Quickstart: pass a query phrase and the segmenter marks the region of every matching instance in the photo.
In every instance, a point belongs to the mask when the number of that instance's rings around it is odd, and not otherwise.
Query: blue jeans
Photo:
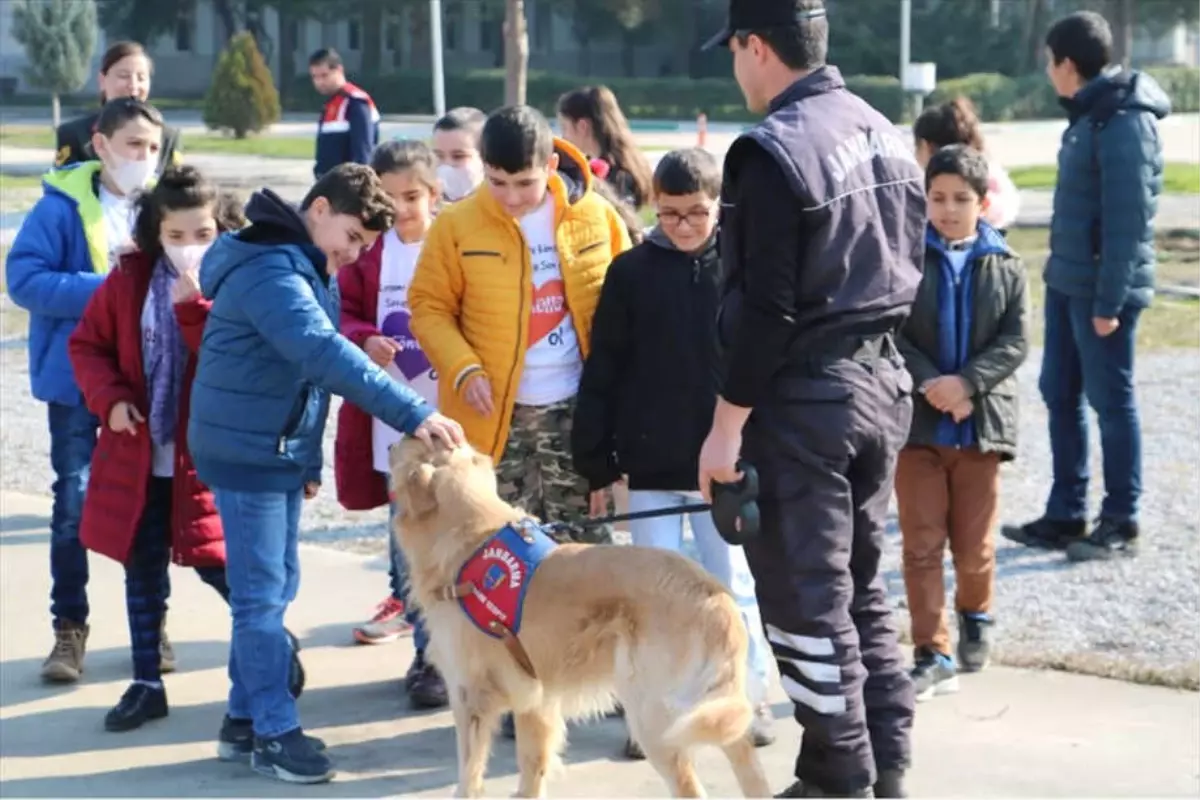
[[[51,614],[56,624],[64,620],[86,625],[89,614],[87,591],[89,568],[87,554],[79,539],[80,524],[92,457],[96,445],[99,421],[84,405],[72,406],[50,403],[48,407],[51,465],[56,477],[52,485],[53,503],[50,528]]]
[[[284,629],[284,617],[287,607],[296,596],[299,584],[298,529],[304,490],[285,492],[244,492],[215,488],[214,494],[224,530],[227,559],[226,569],[233,623],[229,669],[231,685],[227,712],[233,719],[252,719],[255,735],[266,738],[276,737],[300,727],[296,706],[287,686],[292,650]]]
[[[749,634],[750,645],[748,663],[749,670],[747,690],[750,699],[756,706],[767,701],[770,662],[772,657],[764,637],[763,626],[755,593],[755,583],[742,548],[730,546],[720,536],[709,512],[687,514],[694,536],[701,565],[729,589],[738,605]],[[633,545],[681,552],[683,544],[683,515],[634,520],[629,523]],[[701,502],[681,492],[665,491],[629,491],[629,512],[634,513]]]
[[[1136,519],[1142,487],[1142,446],[1140,425],[1134,390],[1134,359],[1137,323],[1142,309],[1127,306],[1120,312],[1118,329],[1105,338],[1094,332],[1091,300],[1067,296],[1047,286],[1045,300],[1045,342],[1039,387],[1048,411],[1053,467],[1053,482],[1046,509],[1046,517],[1053,520],[1086,520],[1089,475],[1088,438],[1084,398],[1097,414],[1101,443],[1105,491],[1100,517],[1120,521]]]
[[[409,589],[408,566],[402,550],[396,543],[394,522],[397,511],[396,505],[393,501],[390,505],[388,528],[389,556],[389,575],[392,597],[405,605],[404,619],[412,626],[414,647],[418,653],[424,652],[429,644],[429,635],[422,616],[417,608],[409,600]]]

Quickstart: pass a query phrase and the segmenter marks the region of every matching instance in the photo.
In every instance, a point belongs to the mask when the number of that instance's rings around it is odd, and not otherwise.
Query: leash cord
[[[589,528],[619,522],[679,515],[710,511],[712,505],[705,503],[695,503],[678,506],[667,507],[623,514],[617,514],[594,518],[590,518],[569,522],[555,522],[547,526],[553,529]]]

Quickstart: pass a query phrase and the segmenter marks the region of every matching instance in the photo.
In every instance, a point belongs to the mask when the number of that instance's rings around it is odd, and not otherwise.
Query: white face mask
[[[145,188],[153,177],[156,170],[156,160],[149,158],[139,161],[130,160],[111,152],[109,157],[112,163],[107,165],[107,173],[120,192],[127,195],[135,191]]]
[[[455,202],[472,193],[482,180],[482,171],[470,166],[457,166],[450,164],[442,164],[437,169],[437,175],[441,184],[444,197],[449,202]]]
[[[163,244],[163,250],[167,257],[179,273],[195,273],[199,268],[205,254],[211,246],[211,242],[181,246],[177,245]]]

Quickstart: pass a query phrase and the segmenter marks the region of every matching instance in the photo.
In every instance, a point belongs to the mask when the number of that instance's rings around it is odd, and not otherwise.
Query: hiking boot
[[[959,612],[958,668],[963,672],[968,673],[980,671],[987,667],[990,659],[991,633],[995,621],[986,613],[969,613]]]
[[[773,732],[774,722],[773,714],[769,705],[764,703],[756,708],[750,730],[755,748],[771,745],[776,740]]]
[[[876,782],[873,789],[874,798],[904,798],[908,797],[904,781],[905,771],[900,769],[879,769]]]
[[[306,682],[306,673],[299,657],[301,646],[297,637],[285,628],[284,632],[289,642],[292,652],[288,677],[288,690],[293,699],[298,699],[303,692]]]
[[[922,702],[939,695],[958,692],[958,675],[953,659],[948,655],[939,653],[928,647],[921,647],[916,650],[914,666],[910,672],[917,701]]]
[[[300,727],[276,737],[267,738],[255,737],[251,757],[251,766],[256,772],[288,783],[303,784],[314,784],[329,782],[335,774],[331,760],[325,752],[316,748]]]
[[[354,628],[353,635],[356,641],[361,644],[379,644],[395,641],[403,634],[411,630],[411,626],[404,618],[406,608],[404,602],[390,596],[378,606],[374,615],[370,620]]]
[[[875,797],[870,787],[851,793],[829,793],[812,784],[807,784],[802,780],[798,780],[782,792],[773,797],[780,798],[824,798],[828,797],[863,798],[870,798]]]
[[[1052,550],[1064,550],[1071,543],[1082,539],[1086,533],[1086,520],[1051,520],[1044,517],[1021,526],[1002,526],[1001,531],[1002,535],[1010,540],[1026,546]]]
[[[68,683],[78,681],[83,671],[83,664],[89,630],[87,625],[65,620],[61,620],[55,623],[55,643],[50,654],[42,665],[41,674],[42,679],[49,682]]]
[[[173,673],[176,669],[176,656],[166,631],[165,620],[165,615],[163,621],[160,631],[160,674]]]
[[[223,720],[218,739],[218,759],[225,762],[249,761],[253,751],[254,738],[252,720],[237,720],[226,715]],[[326,751],[326,745],[320,738],[305,735],[307,740],[314,750],[321,752]]]
[[[448,705],[448,691],[444,680],[437,668],[425,659],[423,651],[418,653],[406,676],[406,684],[410,702],[415,708],[432,709],[442,708]]]
[[[168,705],[164,687],[160,684],[155,686],[140,682],[135,682],[129,686],[116,706],[106,714],[104,722],[105,729],[110,732],[124,732],[139,728],[147,721],[168,717]]]
[[[1074,563],[1094,560],[1113,560],[1123,558],[1131,558],[1137,555],[1139,528],[1137,522],[1106,519],[1101,519],[1088,537],[1072,543],[1067,549],[1067,558]]]

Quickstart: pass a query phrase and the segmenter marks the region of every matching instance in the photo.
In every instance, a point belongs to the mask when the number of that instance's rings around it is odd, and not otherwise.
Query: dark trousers
[[[51,464],[55,477],[52,487],[53,501],[50,529],[51,613],[55,626],[64,621],[86,624],[89,613],[87,590],[89,571],[87,552],[80,542],[79,533],[84,500],[93,452],[97,441],[98,420],[84,405],[72,406],[50,403],[48,407]]]
[[[906,768],[909,763],[914,697],[879,569],[884,527],[898,453],[906,439],[912,415],[911,379],[889,342],[881,354],[859,360],[842,360],[802,369],[789,367],[776,379],[772,400],[757,405],[744,432],[743,454],[760,472],[761,535],[744,547],[754,576],[766,633],[803,734],[795,775],[833,796],[847,796],[874,784],[878,769]]]
[[[161,631],[170,592],[168,571],[171,560],[172,479],[152,477],[148,487],[146,503],[126,568],[126,603],[131,640],[134,680],[156,682],[161,679],[160,664]],[[228,602],[229,594],[224,567],[197,567],[196,572],[204,582],[211,586]]]
[[[1134,357],[1139,308],[1127,306],[1120,312],[1118,329],[1105,338],[1094,331],[1091,300],[1067,296],[1047,286],[1045,297],[1045,338],[1039,387],[1048,411],[1053,467],[1053,482],[1044,516],[1056,520],[1086,520],[1088,516],[1089,453],[1085,400],[1096,412],[1099,427],[1105,488],[1100,517],[1122,521],[1136,519],[1142,487],[1142,451],[1141,430],[1134,389]]]

